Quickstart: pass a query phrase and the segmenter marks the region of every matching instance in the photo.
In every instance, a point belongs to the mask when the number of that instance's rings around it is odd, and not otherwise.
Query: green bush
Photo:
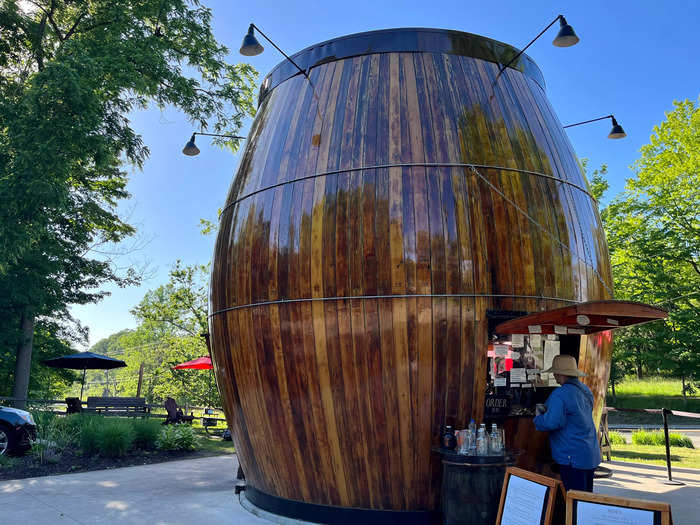
[[[620,433],[616,431],[610,431],[609,434],[610,445],[623,445],[627,444],[627,442],[624,436]]]
[[[37,428],[36,442],[31,449],[31,453],[37,457],[41,463],[55,461],[57,461],[61,454],[68,448],[73,448],[78,446],[80,432],[74,425],[66,424],[65,419],[67,418],[57,417],[54,413],[43,411],[35,411],[33,415]]]
[[[155,448],[157,439],[162,428],[162,425],[159,421],[148,419],[133,420],[134,440],[134,447],[144,450],[151,450]]]
[[[125,455],[128,450],[132,447],[135,437],[134,429],[131,421],[117,418],[114,418],[105,420],[98,434],[98,438],[99,452],[103,455],[109,457],[119,457]]]
[[[161,429],[160,433],[157,440],[156,445],[160,450],[195,450],[196,434],[193,428],[189,425],[181,424],[176,425],[169,425]]]
[[[632,442],[637,445],[661,446],[665,446],[665,437],[663,432],[659,431],[654,431],[638,430],[632,434]],[[681,434],[671,432],[669,435],[669,445],[675,447],[694,448],[692,441],[687,437]]]
[[[80,447],[85,454],[93,454],[99,452],[100,448],[100,442],[102,430],[105,420],[101,417],[92,417],[85,420],[80,435]]]

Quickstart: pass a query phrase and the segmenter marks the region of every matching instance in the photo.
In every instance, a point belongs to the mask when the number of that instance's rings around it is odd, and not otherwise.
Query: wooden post
[[[142,382],[144,366],[143,361],[140,365],[139,372],[136,397],[141,397]]]

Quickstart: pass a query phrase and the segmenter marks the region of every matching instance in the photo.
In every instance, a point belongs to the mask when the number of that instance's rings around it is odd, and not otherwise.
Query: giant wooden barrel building
[[[525,54],[496,80],[499,68],[518,52],[510,46],[479,36],[448,30],[398,29],[351,35],[315,45],[292,56],[309,78],[284,61],[263,81],[258,112],[222,213],[212,272],[210,325],[217,380],[250,496],[268,509],[284,503],[402,512],[418,517],[437,508],[440,463],[431,453],[443,424],[460,425],[483,416],[490,315],[494,312],[532,313],[612,297],[611,269],[598,211],[569,140],[546,97],[543,76]],[[579,360],[595,393],[598,414],[608,375],[611,337],[606,333],[581,337]],[[534,436],[529,418],[509,427],[509,444],[522,449],[521,464],[534,463],[546,439]]]

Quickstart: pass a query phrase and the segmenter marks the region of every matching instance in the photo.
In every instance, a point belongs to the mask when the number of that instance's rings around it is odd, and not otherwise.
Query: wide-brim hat
[[[582,377],[587,375],[578,369],[576,361],[574,357],[569,355],[558,355],[553,358],[552,366],[548,369],[542,371],[545,373],[559,374],[567,376]]]

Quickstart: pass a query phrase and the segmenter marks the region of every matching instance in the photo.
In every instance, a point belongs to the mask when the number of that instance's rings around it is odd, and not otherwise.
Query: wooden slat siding
[[[527,141],[528,135],[524,121],[525,117],[515,95],[507,70],[502,79],[500,87],[500,93],[504,101],[504,112],[514,164],[522,169],[534,171],[537,169],[529,156],[524,153],[532,143]],[[520,243],[519,251],[514,255],[519,258],[515,266],[519,270],[519,274],[514,281],[517,287],[514,293],[530,296],[536,295],[533,247],[533,230],[534,226],[524,213],[518,213],[517,219],[519,227]],[[531,193],[532,184],[529,176],[522,174],[511,174],[514,188],[514,200],[521,209],[528,213],[528,208],[532,206],[528,198]],[[524,306],[516,309],[530,311],[535,310],[535,300],[527,299]],[[520,140],[526,140],[524,144],[520,145]]]
[[[353,433],[356,449],[353,453],[358,463],[358,483],[366,483],[371,508],[379,508],[383,506],[381,502],[379,473],[376,468],[378,464],[376,427],[374,423],[368,386],[370,385],[368,357],[369,348],[364,315],[364,300],[350,300],[350,330],[352,341],[352,363],[354,375],[353,393],[357,405],[355,418],[352,423],[356,429]]]
[[[272,443],[269,438],[273,435],[272,428],[265,405],[265,398],[259,395],[250,395],[254,392],[262,393],[263,387],[260,371],[257,365],[257,346],[252,330],[253,308],[237,311],[238,331],[241,346],[255,351],[233,353],[234,368],[237,372],[236,378],[242,395],[241,404],[245,413],[250,415],[251,422],[259,422],[250,432],[251,443],[255,452],[255,460],[259,466],[262,477],[258,479],[253,478],[249,481],[264,490],[271,490],[280,491],[285,489],[281,482],[273,453],[271,449]]]
[[[313,417],[305,364],[303,358],[303,331],[300,314],[300,304],[287,304],[279,307],[281,349],[285,350],[285,342],[291,342],[294,351],[283,351],[281,355],[286,375],[287,385],[289,393],[289,414],[291,418],[290,431],[294,433],[294,448],[291,452],[295,454],[295,461],[303,463],[298,468],[302,479],[301,492],[304,499],[323,499],[323,492],[319,488],[316,476],[307,476],[312,472],[318,472],[322,470],[315,438],[312,427],[307,424],[309,418]]]
[[[416,502],[421,508],[434,508],[432,480],[426,481],[425,473],[431,471],[431,463],[437,459],[426,453],[439,435],[439,428],[435,428],[432,418],[433,410],[432,396],[433,386],[432,311],[432,302],[430,298],[418,298],[415,303],[416,332],[411,349],[411,389],[413,400],[414,435],[413,439],[415,459],[413,493],[419,495]],[[427,191],[427,171],[421,167],[413,167],[409,172],[410,189],[406,191],[408,201],[411,205],[407,212],[413,220],[413,232],[407,235],[415,256],[415,286],[407,289],[407,293],[430,294],[432,289],[430,263],[430,233]],[[414,162],[425,161],[432,148],[432,130],[428,127],[415,125],[416,111],[422,119],[426,87],[417,56],[414,54],[415,93],[411,85],[406,87],[413,102],[408,107],[411,123],[411,150]]]
[[[545,173],[551,172],[547,158],[543,153],[542,146],[544,139],[533,112],[533,106],[526,98],[522,91],[522,86],[518,81],[520,77],[516,76],[512,80],[515,99],[520,101],[520,106],[524,129],[527,137],[531,139],[530,143],[525,145],[530,165],[534,171]],[[544,234],[538,226],[528,219],[532,251],[533,279],[532,285],[536,291],[542,290],[544,285],[544,273],[549,263],[541,247]],[[524,186],[527,190],[527,205],[525,209],[530,217],[540,225],[545,225],[545,211],[542,205],[544,198],[542,182],[539,178],[523,175],[527,182]]]
[[[333,422],[332,414],[326,412],[326,402],[324,396],[328,395],[328,389],[322,381],[317,359],[316,345],[324,343],[321,341],[317,342],[316,330],[318,317],[314,311],[314,306],[319,303],[301,303],[301,308],[304,332],[304,342],[303,353],[306,363],[306,378],[310,388],[312,413],[311,427],[313,428],[315,442],[319,452],[322,468],[318,473],[317,482],[325,493],[325,498],[320,501],[329,504],[340,501],[346,492],[342,484],[337,482],[338,459],[336,455],[338,446],[337,439],[327,429]]]
[[[535,226],[525,214],[531,214],[535,209],[539,209],[539,205],[532,202],[533,182],[530,176],[522,174],[511,174],[511,182],[514,189],[513,198],[515,202],[523,212],[518,212],[517,221],[519,228],[520,246],[514,255],[518,258],[514,268],[517,273],[514,280],[516,288],[514,293],[529,296],[534,296],[538,293],[535,284],[534,250]],[[513,90],[513,85],[507,71],[498,83],[499,97],[503,99],[503,113],[509,138],[508,145],[512,152],[515,165],[521,169],[537,171],[539,167],[530,154],[525,154],[533,148],[534,139],[528,129],[523,110]],[[518,306],[513,309],[531,311],[537,307],[534,299],[516,301]]]
[[[578,242],[577,251],[579,258],[578,262],[580,274],[581,294],[587,294],[587,267],[589,263],[585,247],[584,240],[585,233],[581,228],[578,221],[574,221],[573,228],[577,235]],[[538,103],[542,101],[543,99],[540,89],[525,89],[524,92],[526,96],[532,100],[533,106],[538,107]],[[573,215],[578,215],[577,197],[580,192],[571,190],[569,194],[570,196],[570,207]],[[539,122],[542,130],[547,130],[546,134],[549,135],[547,128],[547,123],[540,111],[538,115]],[[579,295],[579,300],[586,300],[584,295]],[[521,78],[521,82],[525,83]]]
[[[415,466],[413,455],[413,428],[411,398],[411,386],[409,352],[409,331],[411,322],[408,318],[408,306],[405,299],[397,299],[391,303],[394,340],[392,344],[396,366],[395,373],[398,406],[397,417],[401,423],[396,426],[397,444],[400,448],[401,479],[402,495],[404,501],[411,501]],[[398,54],[398,77],[390,79],[389,125],[390,129],[389,158],[391,163],[404,162],[410,159],[410,138],[412,123],[408,114],[416,111],[415,102],[408,100],[407,85],[415,86],[415,80],[412,69],[412,55]],[[404,172],[403,168],[391,168],[389,172],[390,185],[389,190],[390,252],[391,294],[405,294],[407,286],[404,246],[403,190]],[[394,100],[394,94],[397,90],[397,96]]]
[[[283,345],[282,332],[280,309],[288,310],[288,306],[284,305],[282,307],[276,306],[269,308],[269,327],[274,355],[274,361],[279,391],[279,402],[283,417],[283,422],[286,432],[286,440],[288,445],[286,453],[290,459],[291,467],[295,470],[299,485],[296,493],[300,493],[303,499],[309,499],[310,491],[307,477],[311,477],[306,469],[306,463],[309,459],[307,454],[303,453],[300,444],[300,440],[304,440],[304,427],[299,425],[299,418],[295,418],[291,400],[297,399],[300,393],[296,387],[298,382],[293,380],[297,373],[292,363],[292,367],[288,369]],[[292,380],[290,389],[290,377]]]
[[[420,305],[418,299],[409,299],[404,302],[406,307],[405,317],[406,333],[406,374],[408,398],[408,415],[401,415],[401,420],[410,420],[409,437],[409,458],[403,460],[409,477],[405,482],[404,489],[412,500],[412,494],[425,493],[430,489],[423,480],[428,463],[422,461],[421,446],[430,447],[430,417],[421,421],[421,378],[419,346],[421,342]],[[403,265],[406,277],[403,294],[416,294],[418,288],[417,277],[417,237],[414,195],[418,179],[425,179],[425,169],[402,168],[401,210],[403,227]],[[401,109],[402,120],[403,124],[401,162],[421,162],[422,156],[414,157],[413,152],[422,150],[421,108],[419,106],[417,80],[419,73],[413,62],[415,55],[404,56],[405,79],[404,89],[406,102]],[[428,400],[430,394],[426,392]]]
[[[502,162],[499,153],[499,134],[495,124],[495,118],[491,107],[489,86],[485,85],[488,81],[483,74],[483,67],[481,61],[468,60],[463,57],[462,66],[464,73],[470,80],[477,102],[475,107],[476,119],[485,130],[477,135],[481,137],[488,137],[487,141],[480,144],[484,163],[488,165],[498,165]],[[510,260],[511,232],[504,228],[488,228],[487,247],[489,263],[491,269],[492,289],[495,294],[512,294],[512,273],[510,267]],[[483,182],[479,180],[482,189],[481,193],[484,207],[487,211],[487,220],[492,220],[496,224],[511,224],[510,219],[512,208],[502,197]],[[507,194],[504,182],[501,179],[500,171],[488,169],[480,169],[481,174],[497,188]]]
[[[377,469],[379,473],[380,491],[378,495],[381,499],[380,508],[394,508],[395,498],[391,468],[390,456],[393,451],[394,439],[389,439],[391,435],[390,424],[394,421],[393,414],[387,410],[384,400],[384,387],[382,371],[384,367],[383,356],[381,350],[381,335],[379,309],[379,300],[370,299],[365,301],[365,325],[367,330],[368,348],[368,360],[369,394],[371,406],[371,416],[375,426],[375,439],[374,444],[378,460]]]
[[[569,230],[580,231],[574,216],[577,212],[571,208],[569,197],[574,193],[584,195],[580,190],[573,190],[560,183],[550,184],[553,196],[558,196],[557,206],[561,211],[552,216],[557,218],[557,226],[561,240],[566,246],[571,246],[572,242],[568,236],[565,239],[565,233],[574,233]],[[543,127],[548,138],[549,149],[556,175],[567,180],[567,172],[571,173],[562,162],[559,153],[561,142],[553,131],[551,126],[560,125],[553,120],[553,113],[547,103],[546,105],[537,105],[542,108],[540,115],[543,122]],[[566,290],[559,290],[564,286],[562,274],[556,273],[557,295],[561,297],[566,297]],[[541,89],[536,89],[534,95],[536,100],[540,101],[544,98]],[[564,250],[561,246],[559,250],[564,258]]]
[[[365,55],[312,68],[316,98],[301,75],[276,87],[263,103],[228,201],[262,190],[225,210],[213,267],[212,310],[236,306],[243,308],[211,317],[215,361],[228,371],[217,376],[251,485],[276,495],[316,503],[392,509],[423,509],[437,506],[440,465],[428,453],[443,423],[466,424],[470,415],[482,417],[486,375],[487,309],[507,307],[532,311],[562,304],[555,300],[435,297],[331,300],[336,297],[409,294],[508,293],[570,298],[604,293],[592,269],[609,276],[603,255],[605,243],[591,236],[589,267],[577,236],[581,227],[595,231],[600,224],[588,196],[564,184],[529,175],[480,168],[486,178],[581,257],[573,257],[465,168],[385,168],[332,174],[265,190],[265,184],[289,181],[339,167],[345,169],[394,162],[484,162],[550,173],[583,184],[562,132],[548,129],[556,120],[543,97],[516,70],[506,72],[496,89],[496,100],[489,101],[489,88],[497,67],[468,58],[424,53]],[[596,376],[606,372],[604,344],[593,341],[583,354],[584,366]],[[530,429],[518,427],[513,433],[530,460],[546,444],[529,438]],[[246,307],[255,297],[330,300]],[[576,264],[580,264],[583,282],[574,286]],[[460,119],[466,110],[473,113],[468,129]],[[275,180],[267,168],[279,165]]]
[[[289,441],[289,433],[286,408],[279,382],[279,376],[284,373],[276,368],[276,359],[272,333],[272,323],[273,317],[272,308],[254,307],[252,328],[257,337],[257,350],[255,354],[257,358],[253,363],[260,371],[262,388],[260,394],[264,400],[264,408],[267,413],[276,440],[282,439]],[[295,487],[295,492],[298,491],[299,477],[293,457],[289,452],[288,447],[274,447],[274,440],[270,445],[272,456],[281,478],[287,478],[291,486]]]
[[[486,350],[488,343],[488,327],[486,315],[486,311],[489,307],[489,300],[486,298],[475,298],[474,320],[475,336],[473,369],[474,369],[473,397],[472,406],[472,415],[477,422],[483,420],[486,387],[488,361]]]
[[[265,131],[259,134],[257,138],[256,156],[251,166],[253,172],[248,184],[249,186],[248,191],[254,191],[260,188],[264,187],[266,180],[264,180],[265,168],[269,161],[271,164],[275,160],[269,160],[270,157],[277,157],[280,148],[276,147],[273,148],[274,140],[283,129],[279,124],[280,117],[283,116],[284,112],[287,108],[286,104],[275,103],[270,105],[263,118],[267,121],[265,124]],[[286,99],[294,90],[292,89],[294,84],[290,83],[284,87],[282,91],[276,95],[277,100]]]
[[[522,213],[509,202],[518,202],[514,181],[518,178],[513,173],[493,170],[496,177],[492,180],[500,182],[496,186],[504,193],[506,200],[503,204],[509,217],[507,221],[513,229],[507,235],[509,243],[501,248],[503,252],[498,259],[507,262],[506,270],[509,276],[501,293],[508,294],[523,293],[514,286],[523,281],[522,267],[519,261],[522,256],[521,249],[522,234],[520,230],[520,220]],[[492,116],[493,133],[497,138],[495,155],[505,167],[516,167],[514,154],[509,140],[508,131],[509,127],[501,105],[505,102],[505,96],[502,91],[503,87],[497,83],[492,89],[488,87],[492,85],[498,73],[498,65],[483,62],[479,62],[478,68],[490,112]],[[508,310],[513,310],[513,299],[505,298],[500,301],[501,309]],[[497,197],[503,200],[505,197]]]
[[[540,281],[536,287],[541,295],[556,297],[555,282],[553,272],[561,271],[561,267],[553,261],[561,260],[557,257],[560,253],[561,248],[555,240],[559,238],[558,231],[552,217],[554,211],[551,181],[539,177],[537,183],[541,200],[539,208],[540,212],[537,220],[540,225],[546,229],[545,233],[538,227],[538,244],[542,246],[542,263],[539,274]],[[529,119],[530,127],[539,137],[538,153],[548,171],[543,172],[553,175],[553,164],[550,154],[550,145],[541,115],[528,90],[520,92],[524,99],[530,102],[529,106],[531,113]]]

